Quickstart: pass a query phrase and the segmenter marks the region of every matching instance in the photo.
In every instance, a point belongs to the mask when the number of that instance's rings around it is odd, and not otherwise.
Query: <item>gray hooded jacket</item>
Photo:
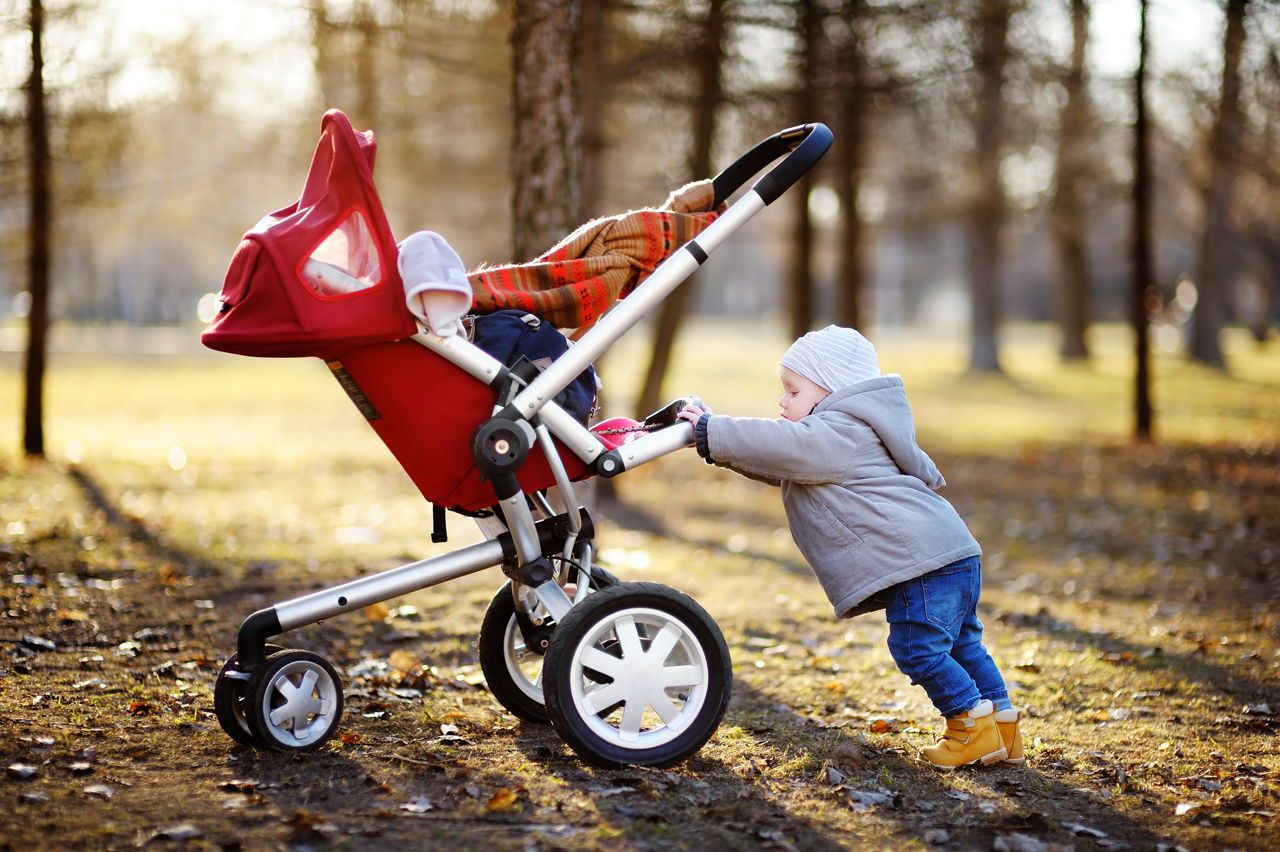
[[[837,616],[847,617],[884,607],[876,593],[964,558],[980,555],[981,548],[952,506],[934,491],[946,483],[934,463],[916,443],[913,419],[900,376],[889,374],[850,385],[827,396],[802,421],[706,416],[698,425],[699,443],[710,461],[754,478],[779,484],[793,538],[833,604]]]

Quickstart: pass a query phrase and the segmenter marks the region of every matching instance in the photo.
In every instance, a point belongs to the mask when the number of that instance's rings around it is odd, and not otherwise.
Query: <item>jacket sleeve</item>
[[[780,419],[742,418],[711,416],[706,420],[706,441],[709,458],[716,463],[755,479],[813,484],[843,481],[852,455],[845,446],[846,441],[819,417],[811,416],[797,422]]]

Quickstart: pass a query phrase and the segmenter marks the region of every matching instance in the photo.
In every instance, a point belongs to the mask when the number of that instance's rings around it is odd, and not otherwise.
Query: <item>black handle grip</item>
[[[716,204],[721,204],[748,180],[776,159],[788,155],[752,187],[768,205],[788,189],[817,163],[831,146],[833,139],[831,131],[823,123],[812,123],[785,129],[763,140],[714,178],[713,183]]]

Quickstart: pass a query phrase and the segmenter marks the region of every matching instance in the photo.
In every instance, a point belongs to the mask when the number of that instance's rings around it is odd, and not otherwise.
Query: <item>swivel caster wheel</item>
[[[571,609],[556,628],[544,661],[544,692],[547,712],[557,733],[587,762],[610,769],[626,765],[663,766],[673,765],[696,753],[715,732],[728,706],[732,679],[728,648],[718,626],[695,601],[674,589],[653,583],[621,583],[592,594]]]
[[[265,745],[256,740],[248,721],[245,709],[247,688],[249,675],[238,671],[236,664],[238,659],[237,654],[232,654],[220,671],[214,685],[214,710],[215,716],[224,732],[238,743],[251,747]],[[268,655],[284,650],[279,645],[267,644],[264,653]]]
[[[542,685],[546,647],[529,646],[518,623],[510,582],[506,582],[497,592],[489,605],[483,620],[477,644],[480,665],[490,692],[503,708],[522,720],[540,724],[549,722],[544,702]],[[600,567],[592,567],[589,581],[592,592],[619,583],[618,578]],[[531,591],[525,590],[526,607],[536,615],[549,618]],[[548,642],[554,630],[554,623],[548,620],[537,632],[542,640]]]
[[[319,748],[336,732],[343,708],[343,700],[340,679],[330,663],[315,653],[297,650],[282,650],[269,655],[264,664],[253,673],[246,687],[245,718],[258,744],[277,751],[312,751]]]

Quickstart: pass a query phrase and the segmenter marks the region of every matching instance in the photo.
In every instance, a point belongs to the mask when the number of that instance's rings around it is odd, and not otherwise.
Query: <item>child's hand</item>
[[[699,400],[693,400],[683,407],[677,416],[680,419],[696,424],[703,414],[713,414],[712,410]]]

